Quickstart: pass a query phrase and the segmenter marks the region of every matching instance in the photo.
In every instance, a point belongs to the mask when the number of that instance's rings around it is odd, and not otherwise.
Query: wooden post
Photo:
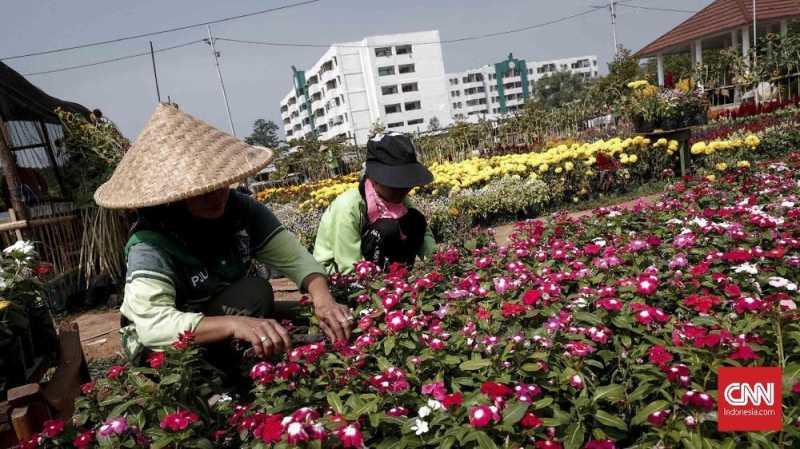
[[[13,209],[16,211],[18,219],[27,219],[27,210],[24,203],[20,197],[19,179],[16,160],[10,148],[10,140],[7,135],[7,130],[4,122],[0,119],[0,164],[2,165],[5,179],[8,188]]]

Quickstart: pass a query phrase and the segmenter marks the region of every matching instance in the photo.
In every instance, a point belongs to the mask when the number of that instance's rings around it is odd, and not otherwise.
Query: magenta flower
[[[715,402],[712,397],[705,393],[699,392],[695,390],[691,390],[686,392],[683,396],[681,400],[684,405],[686,405],[704,410],[709,411],[713,410],[715,406]]]
[[[161,429],[169,430],[175,432],[184,430],[194,423],[200,420],[196,413],[186,410],[180,410],[180,409],[175,412],[167,415],[161,420],[160,425]]]
[[[41,434],[46,437],[51,438],[55,438],[61,434],[64,430],[65,426],[65,421],[58,419],[56,420],[50,420],[43,422]]]
[[[618,449],[614,441],[609,439],[605,439],[603,440],[590,440],[584,447],[584,449]]]
[[[670,412],[669,410],[662,410],[651,413],[647,418],[649,423],[656,427],[661,427],[665,422],[669,416]]]
[[[111,418],[105,421],[105,423],[101,425],[97,432],[98,438],[108,438],[114,435],[118,435],[124,433],[128,428],[128,424],[124,416],[118,416],[120,417]]]
[[[485,405],[478,405],[470,408],[468,416],[469,418],[470,425],[477,428],[485,427],[493,420],[498,423],[499,419],[499,414],[492,407]]]
[[[638,279],[636,285],[638,295],[650,296],[657,291],[659,285],[659,281],[655,276],[649,275],[641,275]]]
[[[410,319],[405,315],[403,311],[399,310],[395,310],[390,312],[386,314],[385,319],[386,324],[388,329],[393,332],[398,332],[403,330],[410,326]]]
[[[336,431],[336,435],[341,442],[344,448],[352,448],[361,449],[363,446],[363,437],[358,423],[345,424],[338,430]]]

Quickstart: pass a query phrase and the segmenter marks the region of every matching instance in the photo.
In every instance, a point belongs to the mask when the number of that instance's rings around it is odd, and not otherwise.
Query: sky
[[[325,44],[359,40],[366,36],[438,29],[443,40],[520,28],[561,18],[609,3],[605,0],[321,0],[307,5],[213,25],[214,36],[245,40]],[[293,3],[299,0],[102,0],[3,0],[3,25],[0,29],[0,58],[32,52],[77,45],[209,21]],[[318,60],[325,48],[267,47],[217,41],[222,73],[229,98],[235,128],[240,138],[250,134],[254,120],[262,118],[280,123],[279,101],[291,87],[291,65],[306,69]],[[456,72],[500,61],[512,51],[515,57],[537,60],[596,54],[603,71],[613,54],[610,15],[607,8],[562,23],[497,37],[442,45],[446,72]],[[138,135],[157,103],[151,60],[148,56],[82,69],[27,77],[50,95],[102,110],[131,140]],[[225,130],[230,129],[210,47],[199,43],[155,55],[163,101],[169,96],[187,112]],[[205,26],[187,30],[55,54],[2,61],[23,74],[94,62],[149,51],[149,39],[157,49],[207,38]],[[690,13],[643,10],[634,5],[699,11],[712,0],[623,0],[617,8],[617,36],[620,44],[635,51],[689,17]]]

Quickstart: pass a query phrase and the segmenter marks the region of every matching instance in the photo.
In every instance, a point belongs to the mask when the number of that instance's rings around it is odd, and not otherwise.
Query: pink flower
[[[394,367],[387,368],[387,370],[380,374],[372,376],[369,380],[370,385],[380,393],[400,393],[409,389],[410,387],[405,374],[402,370]]]
[[[588,344],[582,342],[576,341],[572,341],[572,342],[565,344],[565,348],[570,356],[575,357],[584,357],[590,354],[595,351],[594,347]]]
[[[93,432],[89,431],[85,431],[80,433],[73,439],[72,444],[78,449],[86,449],[94,440],[94,436]]]
[[[491,407],[486,405],[478,405],[470,408],[469,413],[469,421],[471,426],[478,428],[484,427],[488,425],[490,421],[494,418],[496,423],[499,419],[497,412],[493,411]]]
[[[658,427],[662,426],[669,416],[671,410],[661,410],[651,413],[647,418],[648,422],[650,422],[653,426]]]
[[[344,448],[357,448],[359,449],[363,447],[363,437],[358,423],[351,423],[343,426],[338,430],[336,431],[336,435],[341,442]]]
[[[106,375],[108,379],[116,379],[125,371],[126,367],[124,366],[116,365],[112,365],[107,371]]]
[[[584,387],[584,382],[582,378],[579,374],[574,374],[570,379],[569,383],[571,387],[577,390],[582,390]]]
[[[552,440],[540,440],[535,443],[535,449],[563,449],[562,444],[556,441]]]
[[[128,425],[125,416],[118,416],[120,417],[111,418],[105,421],[105,423],[101,425],[97,432],[97,438],[107,438],[113,435],[118,435],[123,433],[128,429]]]
[[[614,441],[609,439],[605,439],[603,440],[590,440],[584,447],[584,449],[617,449]]]
[[[663,370],[667,363],[672,362],[673,357],[665,348],[659,345],[655,345],[650,348],[649,353],[649,358],[650,362],[657,365]]]
[[[668,380],[681,386],[686,387],[690,384],[690,371],[687,365],[681,364],[676,364],[667,369],[667,376]]]
[[[309,434],[306,432],[305,427],[302,423],[298,422],[291,422],[286,426],[286,430],[287,442],[291,445],[296,445],[301,442],[308,441],[310,438]]]
[[[389,416],[397,417],[406,416],[411,412],[406,408],[401,406],[397,406],[389,409],[386,414]]]
[[[362,260],[355,264],[354,271],[358,279],[362,281],[366,280],[379,273],[380,269],[373,262]]]
[[[519,384],[514,387],[514,392],[517,400],[521,402],[532,403],[534,399],[542,394],[541,388],[535,385]]]
[[[508,278],[503,276],[494,278],[493,283],[495,290],[498,295],[503,295],[510,290],[512,286]]]
[[[399,332],[409,327],[410,323],[410,319],[405,315],[403,311],[399,310],[388,312],[385,317],[385,322],[389,330],[393,332]]]
[[[596,301],[596,305],[608,311],[612,311],[617,312],[622,309],[623,305],[622,301],[615,298],[603,298]]]
[[[169,430],[175,432],[184,430],[194,423],[200,420],[196,413],[186,410],[179,409],[175,412],[167,415],[161,420],[160,425],[161,429]]]
[[[447,392],[445,387],[444,382],[440,381],[424,384],[421,388],[421,393],[427,395],[433,396],[436,400],[441,401],[443,400]]]
[[[249,374],[250,378],[257,383],[261,385],[265,385],[273,382],[275,378],[275,371],[273,365],[267,362],[259,362],[252,367]]]
[[[155,369],[159,369],[163,365],[165,360],[165,356],[164,352],[157,352],[155,351],[148,354],[147,360],[151,368]]]
[[[734,304],[734,308],[737,314],[742,314],[746,312],[758,312],[766,308],[766,303],[762,300],[749,297],[737,299]]]
[[[484,269],[489,267],[489,266],[493,264],[494,261],[493,261],[492,257],[482,257],[475,260],[475,264],[476,268],[480,269]]]
[[[61,434],[64,430],[65,424],[63,420],[58,419],[56,420],[49,420],[44,422],[42,429],[41,434],[49,438],[55,438]]]

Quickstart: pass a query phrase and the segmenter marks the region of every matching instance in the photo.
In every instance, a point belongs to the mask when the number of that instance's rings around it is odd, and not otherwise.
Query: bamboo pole
[[[11,205],[16,212],[17,218],[23,220],[28,218],[28,213],[24,203],[20,196],[18,166],[17,168],[16,160],[10,148],[11,146],[5,122],[0,119],[0,163],[3,167],[4,176],[9,190]]]

